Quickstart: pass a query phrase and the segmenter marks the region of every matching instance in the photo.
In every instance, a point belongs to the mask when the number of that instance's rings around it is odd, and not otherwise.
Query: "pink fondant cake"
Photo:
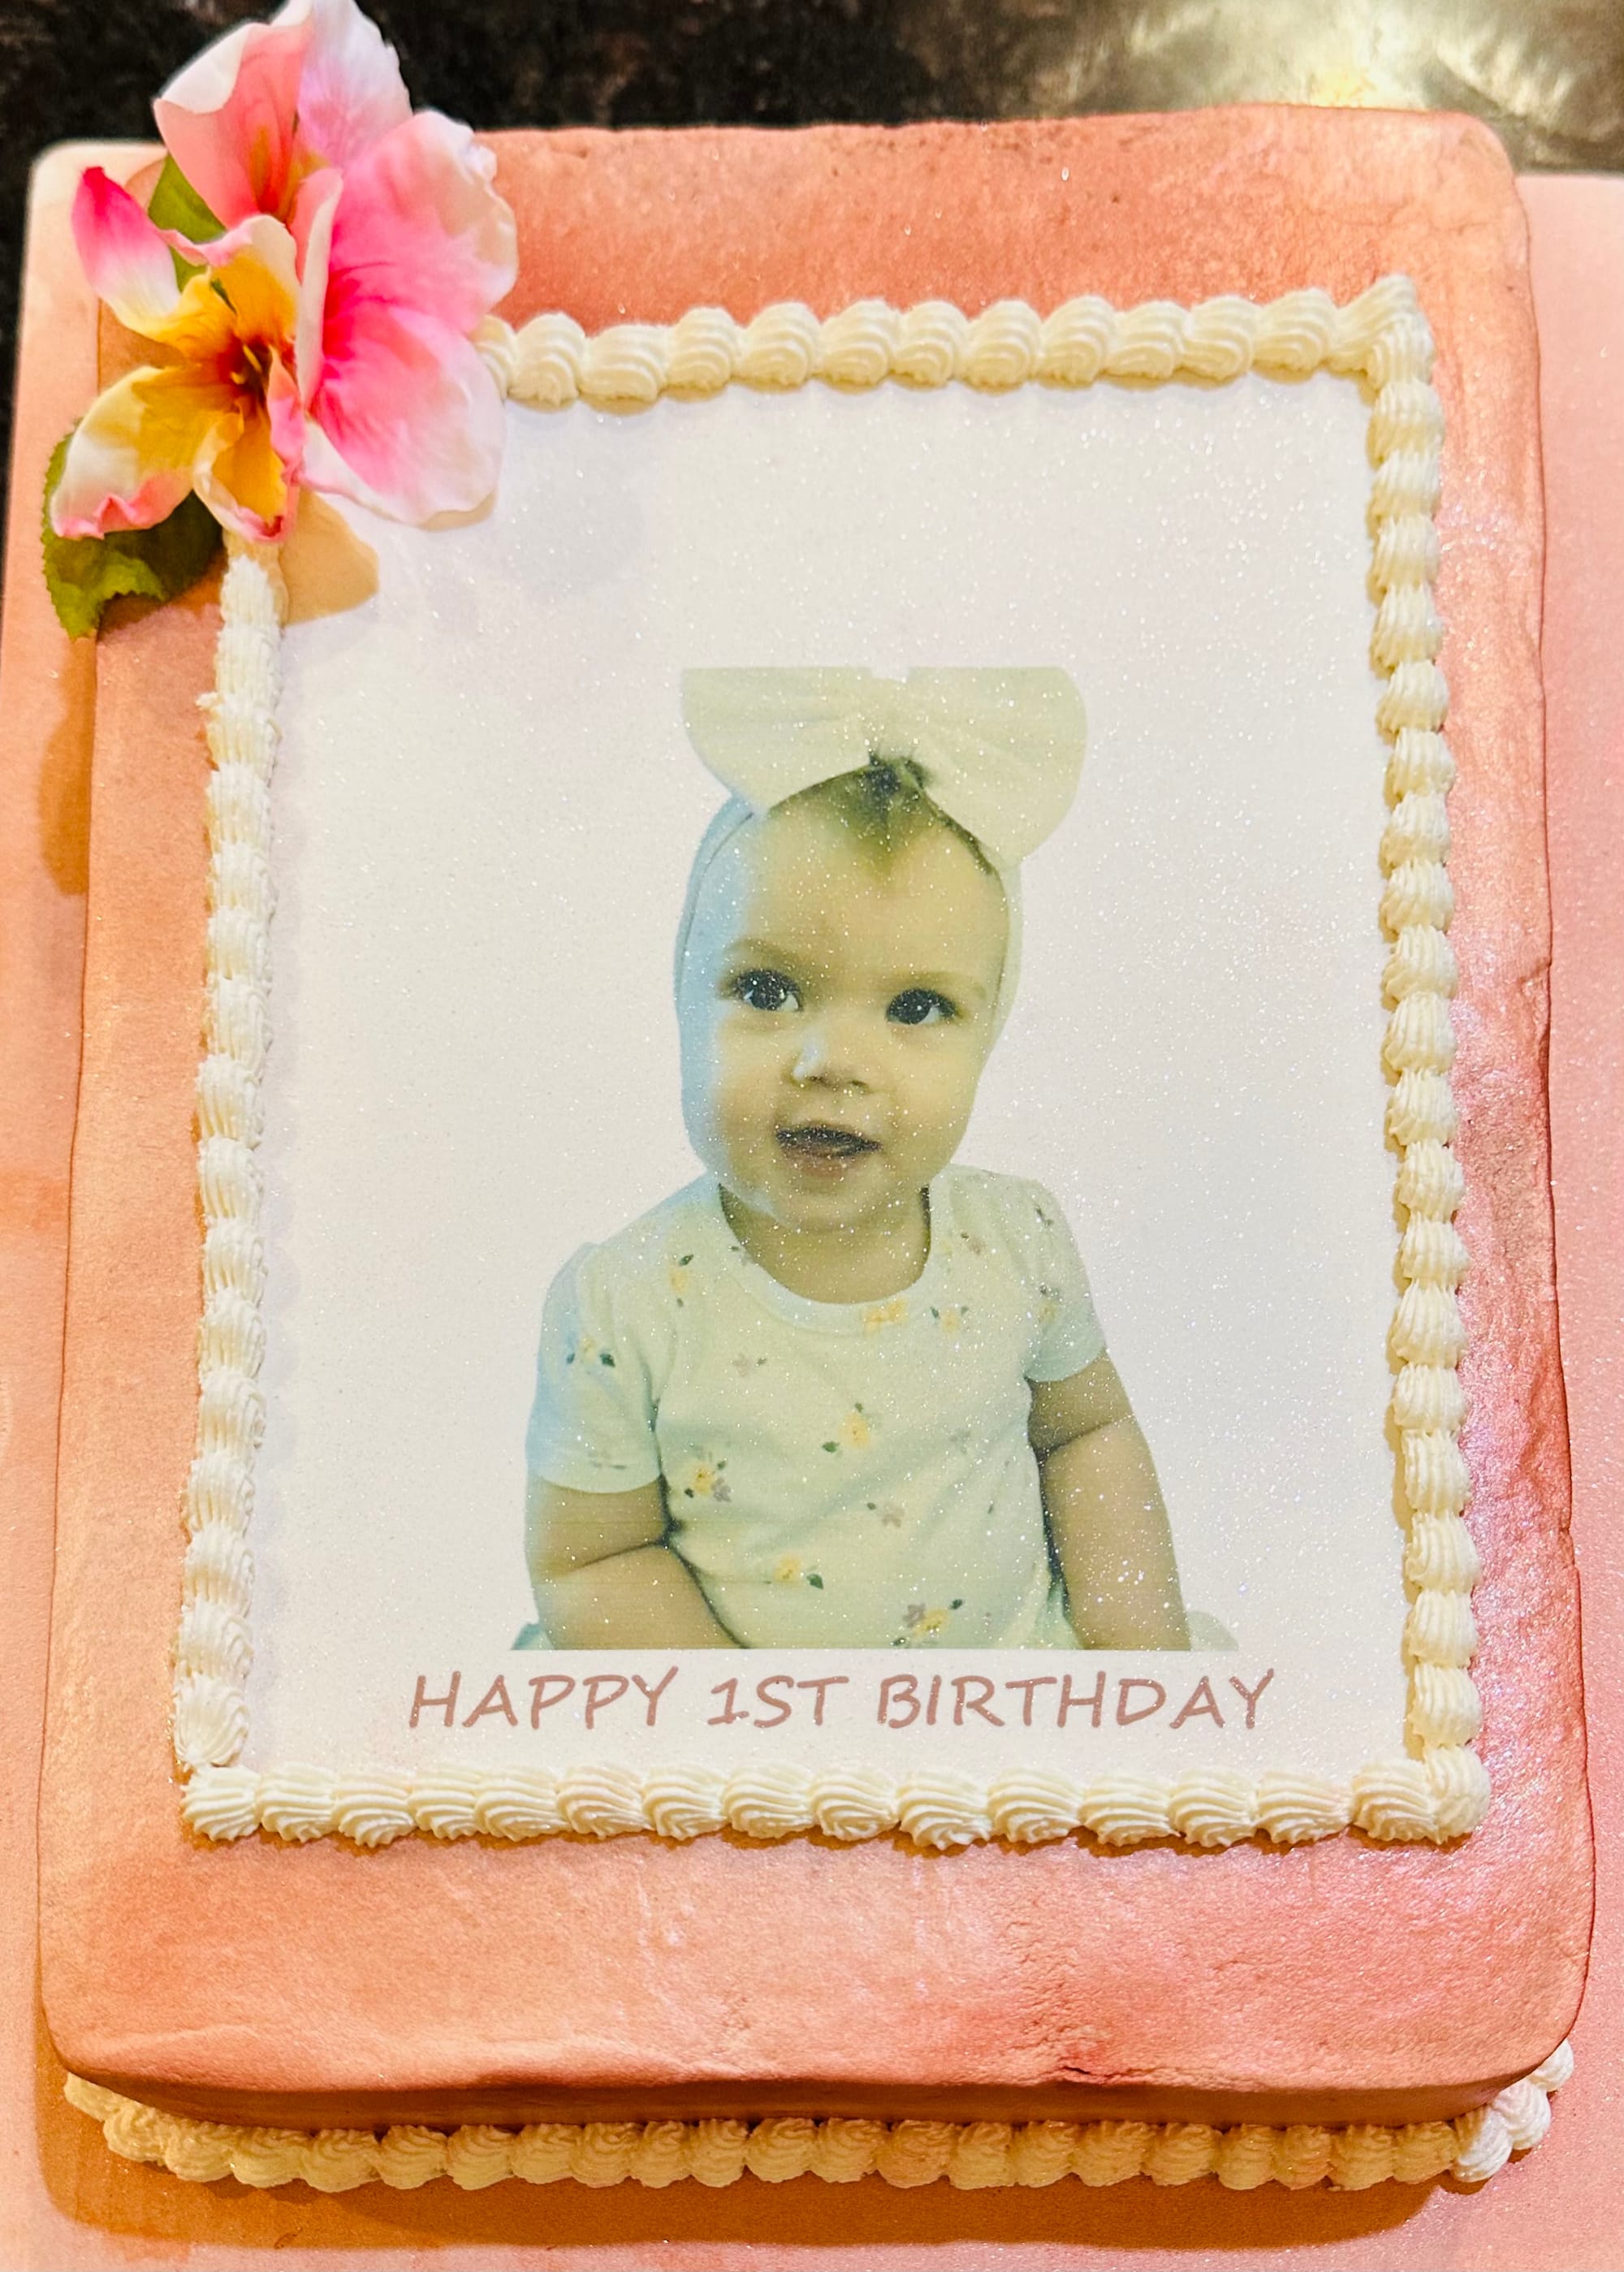
[[[1460,120],[1260,110],[991,129],[491,137],[518,273],[460,385],[464,471],[506,437],[495,508],[434,527],[394,525],[328,330],[326,377],[296,369],[306,482],[344,500],[283,534],[276,474],[210,460],[229,565],[168,606],[107,618],[97,651],[94,814],[42,1851],[45,2005],[74,2093],[122,2151],[251,2183],[793,2173],[959,2182],[1478,2178],[1538,2136],[1584,1977],[1591,1874],[1547,1164],[1536,352],[1518,204],[1493,138]],[[668,965],[690,849],[715,797],[680,722],[684,670],[898,679],[1067,675],[1089,719],[1077,801],[1022,879],[1023,986],[966,1140],[987,1188],[1053,1191],[1073,1220],[1164,1500],[1174,1625],[1089,1613],[1051,1447],[1034,1436],[1056,1616],[1050,1637],[965,1629],[939,1561],[894,1564],[915,1461],[855,1547],[833,1515],[758,1551],[733,1440],[681,1469],[648,1389],[666,1529],[630,1545],[692,1596],[663,1627],[597,1587],[582,1639],[559,1591],[612,1556],[524,1543],[525,1424],[547,1282],[660,1201],[685,1157]],[[844,1319],[876,1382],[806,1459],[861,1461],[893,1417],[885,1335],[927,1306],[946,1367],[981,1319],[940,1278],[946,1224],[992,1269],[963,1184],[931,1180],[924,1260],[842,1297],[761,1260],[716,1140],[737,1282],[800,1332]],[[790,1076],[819,1097],[818,1192],[845,1191],[883,1084],[824,1058]],[[1017,904],[995,824],[963,821],[926,730],[908,729],[938,845]],[[558,1365],[631,1370],[620,1314],[571,1325]],[[883,1656],[842,1589],[863,1562],[903,1591]],[[863,927],[849,908],[771,1015],[810,1006]],[[744,1536],[729,1594],[682,1502]],[[935,963],[889,1026],[957,1015]],[[693,1252],[661,1253],[662,1298],[696,1308]],[[495,276],[498,224],[456,220]],[[532,1452],[531,1486],[592,1499]],[[361,258],[335,226],[330,295]],[[320,232],[295,220],[297,296]],[[874,901],[895,916],[906,843]]]

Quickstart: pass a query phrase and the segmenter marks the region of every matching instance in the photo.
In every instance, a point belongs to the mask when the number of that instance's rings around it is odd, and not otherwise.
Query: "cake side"
[[[741,232],[768,214],[785,242],[847,243],[820,202],[834,183],[865,229],[882,204],[855,180],[870,163],[889,178],[911,145],[922,214],[943,166],[999,241],[983,287],[916,246],[847,250],[835,297],[1056,298],[1089,288],[1119,299],[1363,283],[1388,265],[1416,273],[1441,340],[1440,380],[1463,469],[1445,497],[1445,618],[1473,625],[1473,649],[1443,658],[1455,688],[1456,873],[1462,882],[1463,1155],[1486,1097],[1498,1123],[1474,1168],[1468,1314],[1496,1334],[1508,1321],[1515,1365],[1490,1365],[1473,1424],[1489,1763],[1503,1801],[1464,1850],[1447,1853],[1110,1857],[1073,1848],[936,1858],[873,1850],[598,1848],[297,1856],[261,1847],[209,1856],[164,1825],[176,1795],[161,1759],[167,1668],[127,1662],[109,1692],[95,1601],[106,1602],[104,1489],[134,1465],[150,1490],[146,1599],[155,1635],[173,1629],[176,1498],[190,1450],[196,1279],[162,1267],[194,1232],[190,1103],[200,994],[195,974],[203,756],[185,706],[208,678],[208,627],[200,617],[126,626],[105,648],[97,797],[103,960],[90,983],[75,1318],[117,1319],[148,1376],[149,1416],[87,1415],[82,1368],[69,1448],[47,1863],[59,1899],[49,1965],[53,2028],[71,2064],[103,2080],[182,2090],[190,2111],[227,2111],[274,2066],[307,2106],[451,2105],[483,2076],[502,2095],[466,2104],[540,2105],[550,2084],[628,2093],[741,2089],[751,2107],[867,2105],[917,2077],[925,2091],[1014,2091],[1058,2113],[1093,2089],[1195,2089],[1205,2106],[1440,2107],[1433,2090],[1481,2096],[1537,2062],[1563,2031],[1582,1977],[1585,1867],[1570,1581],[1551,1514],[1563,1504],[1559,1383],[1553,1371],[1540,1078],[1543,874],[1537,846],[1538,496],[1526,311],[1503,288],[1515,200],[1482,141],[1447,122],[1361,122],[1395,183],[1395,214],[1337,226],[1315,213],[1313,265],[1276,242],[1270,274],[1253,242],[1218,278],[1209,235],[1184,258],[1154,232],[1171,228],[1167,182],[1137,179],[1132,121],[1007,136],[965,129],[902,138],[680,138],[666,148],[664,183],[730,181]],[[556,243],[619,241],[651,192],[650,144],[528,143]],[[416,2023],[393,2001],[400,1971],[433,1974],[446,1913],[474,1924],[495,1902],[515,1943],[557,1952],[544,2019],[526,1969],[490,1950],[458,2044],[411,2044]],[[151,1887],[164,1976],[123,2014],[84,1957],[96,1855]],[[1281,163],[1281,136],[1321,183],[1343,121],[1178,121],[1192,173]],[[647,1902],[678,1909],[689,1942],[681,1979],[644,1966],[636,2014],[597,1977]],[[365,2049],[314,2040],[289,1994],[315,1940],[326,1939],[330,1998],[362,2025]],[[1114,258],[1065,225],[1061,146],[1076,176],[1121,183]],[[704,232],[714,267],[684,279],[677,308],[627,303],[651,318],[709,299],[754,312],[730,285],[724,235]],[[1528,1965],[1516,2042],[1476,1993],[1511,1943]],[[151,773],[153,670],[172,687],[173,800],[159,811]],[[1223,2012],[1188,1994],[1216,1944],[1254,1987]],[[1447,264],[1401,225],[1421,176],[1452,228]],[[129,1056],[146,977],[152,1121],[137,1140]],[[1475,384],[1451,348],[1473,319],[1493,333],[1495,386]],[[1334,1962],[1355,1919],[1382,1973],[1355,1994]],[[874,1998],[909,2019],[882,2057],[852,2052]],[[122,1722],[122,1824],[93,1763]],[[138,1214],[153,1266],[138,1290],[121,1267]],[[1155,1992],[1120,1974],[1124,1941],[1144,1948]],[[161,1171],[167,1217],[155,1225],[136,1163]],[[1536,1947],[1530,1923],[1573,1918],[1570,1938]],[[543,296],[592,320],[586,285]],[[696,254],[647,239],[651,271]],[[915,1982],[920,1924],[932,1957],[924,2007]],[[1524,1693],[1530,1636],[1550,1685]],[[1020,2012],[1022,2041],[999,2040],[996,2013]],[[363,2074],[392,2079],[370,2099],[351,2097]],[[329,1902],[348,1911],[350,1936],[331,1936]],[[853,1920],[873,1936],[853,1969]],[[167,915],[136,925],[136,897]],[[1057,243],[1078,268],[1056,279]]]

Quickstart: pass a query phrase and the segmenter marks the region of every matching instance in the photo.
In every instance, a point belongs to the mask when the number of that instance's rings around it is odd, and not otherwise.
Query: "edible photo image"
[[[680,691],[689,743],[729,793],[697,848],[674,948],[684,1122],[701,1172],[693,1182],[565,1262],[547,1290],[527,1446],[526,1545],[535,1607],[520,1645],[544,1648],[908,1648],[1185,1649],[1192,1641],[1155,1461],[1111,1355],[1065,1213],[1046,1188],[960,1157],[979,1083],[1017,994],[1021,957],[1021,874],[1071,807],[1085,755],[1083,701],[1059,669],[932,669],[887,680],[857,668],[689,670]]]
[[[757,391],[513,424],[501,512],[435,547],[368,520],[381,567],[356,675],[357,612],[290,627],[277,781],[274,1041],[265,1065],[266,1429],[257,1464],[255,1722],[275,1759],[517,1754],[533,1735],[545,1771],[697,1758],[730,1680],[831,1678],[827,1728],[809,1691],[782,1739],[805,1764],[846,1754],[887,1681],[917,1680],[920,1762],[947,1721],[965,1773],[1029,1760],[1038,1723],[1149,1770],[1201,1739],[1182,1708],[1201,1678],[1299,1677],[1321,1700],[1324,1758],[1362,1761],[1403,1715],[1402,1538],[1388,1431],[1396,1251],[1379,846],[1388,823],[1370,661],[1368,407],[1330,375],[1300,387]],[[952,1685],[1031,1676],[1007,1741]],[[755,1718],[722,1745],[729,1773],[756,1746]]]

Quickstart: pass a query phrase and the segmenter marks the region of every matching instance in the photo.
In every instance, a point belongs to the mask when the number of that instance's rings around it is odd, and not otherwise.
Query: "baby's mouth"
[[[776,1141],[790,1157],[805,1160],[845,1160],[879,1150],[878,1140],[835,1124],[814,1122],[776,1130]]]

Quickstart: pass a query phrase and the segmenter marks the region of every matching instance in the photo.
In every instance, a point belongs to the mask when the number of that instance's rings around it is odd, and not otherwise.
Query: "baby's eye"
[[[793,983],[781,973],[769,969],[752,969],[740,975],[733,980],[729,990],[734,997],[752,1009],[769,1013],[799,1006],[799,996]]]
[[[901,992],[888,1004],[887,1015],[890,1020],[905,1026],[917,1027],[947,1022],[958,1017],[957,1008],[948,998],[935,990],[927,988],[911,988]]]

